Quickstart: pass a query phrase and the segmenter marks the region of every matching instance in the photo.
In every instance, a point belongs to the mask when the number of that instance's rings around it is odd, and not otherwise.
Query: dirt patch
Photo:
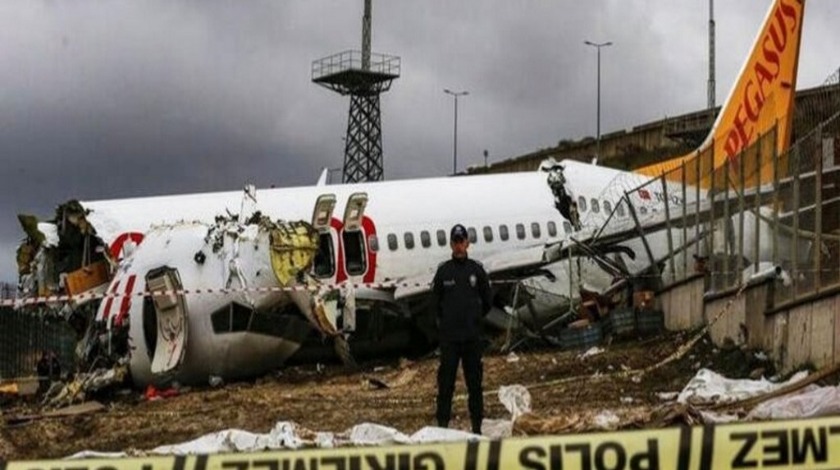
[[[144,449],[191,440],[204,434],[231,428],[266,434],[278,421],[290,420],[312,430],[340,432],[360,423],[372,422],[393,427],[408,434],[434,422],[437,358],[432,357],[421,360],[381,362],[351,373],[335,365],[312,365],[292,367],[254,381],[229,384],[217,389],[190,389],[175,397],[153,401],[144,400],[138,391],[110,396],[105,411],[73,417],[43,419],[19,425],[0,427],[0,456],[7,459],[62,458],[83,450],[112,451]],[[708,339],[703,339],[683,358],[638,379],[623,377],[603,379],[604,375],[628,369],[638,369],[657,363],[672,353],[688,339],[686,334],[671,333],[640,341],[624,342],[605,346],[603,353],[582,359],[579,351],[538,350],[507,355],[489,355],[485,357],[485,390],[489,391],[485,404],[487,418],[510,418],[493,391],[504,385],[522,384],[531,388],[534,415],[542,417],[573,416],[609,409],[619,413],[636,413],[641,409],[652,409],[662,403],[656,393],[679,391],[700,367],[717,368],[736,361],[733,354],[744,354],[740,361],[752,353],[722,351],[713,347]],[[453,428],[469,429],[463,379],[459,376],[453,410]],[[2,410],[4,417],[38,412],[32,404],[16,403]],[[744,377],[750,373],[749,367],[741,367],[732,377]],[[393,385],[389,388],[381,388],[381,383]]]

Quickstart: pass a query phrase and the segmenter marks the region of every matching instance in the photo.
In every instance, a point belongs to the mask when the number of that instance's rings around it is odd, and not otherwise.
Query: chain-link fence
[[[62,371],[73,371],[75,360],[75,351],[76,338],[75,333],[66,321],[57,318],[51,319],[42,319],[27,313],[17,311],[9,307],[0,307],[0,378],[7,379],[32,376],[36,375],[36,367],[43,351],[52,351],[57,355]]]
[[[778,153],[776,130],[753,137],[752,144],[739,154],[727,159],[714,158],[714,145],[657,178],[624,173],[609,185],[605,199],[621,200],[595,238],[622,235],[626,238],[622,243],[631,246],[637,254],[637,266],[647,267],[637,275],[656,278],[666,284],[677,282],[696,272],[707,274],[707,290],[721,292],[737,288],[754,277],[773,274],[783,279],[775,293],[777,306],[840,284],[840,104],[833,105],[820,107],[821,116],[805,110],[798,114],[798,140],[786,152]],[[825,99],[837,101],[840,96],[839,74],[834,75],[825,93]],[[826,107],[832,108],[834,113],[823,120]],[[808,129],[803,120],[812,122],[822,120]],[[624,210],[630,217],[622,217]]]

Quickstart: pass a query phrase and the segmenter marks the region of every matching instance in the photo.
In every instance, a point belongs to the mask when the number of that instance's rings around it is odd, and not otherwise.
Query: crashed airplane
[[[630,205],[648,216],[641,221],[653,227],[664,217],[663,198],[646,192],[616,192],[617,182],[643,183],[657,178],[666,167],[650,167],[637,174],[574,161],[546,162],[538,172],[290,188],[179,195],[99,201],[74,201],[60,206],[52,222],[39,222],[30,216],[20,216],[27,236],[18,253],[21,293],[19,308],[60,313],[74,325],[82,338],[78,352],[87,365],[101,361],[127,364],[134,384],[205,383],[211,377],[236,378],[257,375],[280,366],[313,337],[332,348],[342,359],[387,345],[402,347],[409,343],[422,347],[434,343],[434,320],[430,306],[429,284],[439,262],[449,257],[448,229],[457,222],[469,227],[472,256],[482,261],[494,284],[496,317],[507,318],[513,281],[534,280],[549,290],[562,291],[564,283],[551,281],[566,268],[559,261],[573,242],[587,241],[615,213],[614,244],[624,246],[617,254],[632,273],[647,269],[649,262],[634,253],[642,248],[629,213]],[[709,137],[697,153],[723,142],[730,147],[748,145],[750,137],[766,132],[778,122],[790,123],[804,1],[775,0],[751,54]],[[649,232],[657,259],[667,255],[664,230]],[[687,191],[686,204],[706,199],[707,186]],[[723,151],[715,154],[715,168],[731,161]],[[777,145],[784,150],[789,144],[789,133],[782,132]],[[677,247],[689,243],[677,235],[672,241]],[[543,307],[556,315],[556,304]]]

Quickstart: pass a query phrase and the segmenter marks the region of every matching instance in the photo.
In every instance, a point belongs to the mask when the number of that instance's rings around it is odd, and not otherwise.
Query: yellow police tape
[[[461,469],[465,470],[518,468],[556,470],[583,469],[587,470],[726,469],[840,469],[840,417],[807,420],[728,424],[724,425],[555,436],[439,444],[280,451],[253,453],[141,458],[0,462],[0,470],[294,470]]]

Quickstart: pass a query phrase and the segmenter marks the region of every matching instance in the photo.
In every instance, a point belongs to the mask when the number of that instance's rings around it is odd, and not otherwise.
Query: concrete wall
[[[657,294],[658,307],[664,312],[665,328],[673,331],[694,329],[703,325],[705,321],[703,317],[703,301],[704,281],[702,275],[688,278],[684,281],[665,288],[665,289]]]
[[[747,287],[742,293],[733,292],[703,297],[704,282],[702,277],[696,277],[665,289],[657,295],[659,304],[665,313],[665,327],[670,330],[686,330],[712,322],[709,333],[712,340],[718,347],[729,341],[752,348],[763,349],[772,357],[784,373],[805,365],[810,365],[820,368],[840,362],[840,288],[777,310],[772,304],[774,286],[772,281]]]
[[[840,293],[835,293],[810,302],[800,304],[787,309],[771,313],[766,320],[765,332],[769,332],[769,338],[765,338],[765,347],[772,347],[769,350],[780,363],[784,371],[792,370],[804,364],[810,364],[819,368],[840,362]]]

